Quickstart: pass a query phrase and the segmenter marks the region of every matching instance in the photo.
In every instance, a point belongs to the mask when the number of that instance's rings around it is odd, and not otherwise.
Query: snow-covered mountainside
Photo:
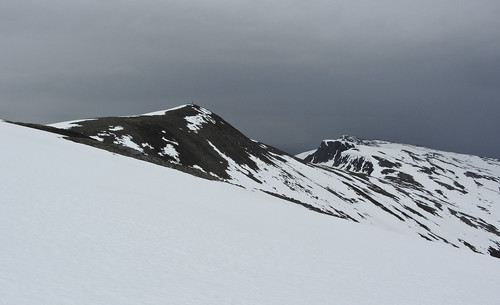
[[[186,105],[169,110],[131,117],[111,117],[62,123],[49,126],[31,126],[62,134],[72,140],[157,164],[173,168],[208,179],[223,181],[251,190],[259,191],[306,207],[312,210],[356,222],[372,224],[379,227],[478,252],[498,256],[500,251],[499,208],[500,195],[496,192],[498,181],[498,166],[491,160],[492,172],[488,174],[471,168],[462,170],[470,181],[460,182],[460,186],[447,180],[439,180],[439,189],[430,188],[427,181],[414,181],[412,173],[392,173],[391,179],[373,175],[376,165],[371,164],[372,170],[363,173],[365,165],[360,166],[361,172],[316,165],[305,162],[276,149],[248,138],[214,113],[195,105]],[[428,168],[437,172],[442,167]],[[459,190],[452,193],[447,187]],[[478,175],[490,175],[484,179]]]
[[[242,176],[252,178],[251,171],[259,168],[256,162],[272,163],[270,159],[283,153],[251,140],[214,113],[195,105],[185,105],[173,109],[136,116],[124,117],[112,117],[53,124],[52,127],[60,128],[82,136],[73,139],[87,144],[96,145],[120,153],[141,158],[147,161],[180,169],[206,178],[230,180],[234,174],[231,170],[239,171]]]
[[[297,155],[297,157],[314,164],[361,174],[376,178],[391,186],[384,189],[394,196],[394,202],[403,203],[401,193],[406,193],[409,200],[401,206],[419,221],[430,227],[446,227],[449,221],[456,222],[457,220],[477,231],[479,235],[484,231],[490,233],[488,238],[493,244],[488,253],[500,257],[499,247],[500,201],[500,160],[440,151],[411,145],[399,144],[376,140],[361,140],[351,136],[344,136],[338,140],[324,140],[317,149]],[[463,234],[463,238],[458,236],[456,240],[468,246],[473,250],[478,251]],[[462,232],[455,224],[449,228],[456,228],[457,232]]]
[[[272,196],[224,183],[202,179],[174,170],[65,140],[59,135],[0,122],[0,272],[0,303],[8,305],[63,304],[190,304],[357,304],[498,304],[497,286],[500,279],[500,265],[496,259],[405,236],[371,226],[349,222],[309,211]]]

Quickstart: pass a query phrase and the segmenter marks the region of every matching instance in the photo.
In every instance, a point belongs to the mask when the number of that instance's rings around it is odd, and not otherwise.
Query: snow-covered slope
[[[217,115],[197,105],[185,105],[172,109],[143,115],[127,117],[111,117],[57,124],[50,126],[33,126],[68,136],[71,140],[179,170],[208,179],[223,181],[251,190],[259,191],[306,207],[315,211],[357,222],[370,224],[394,231],[486,254],[500,256],[499,208],[494,204],[500,200],[500,195],[493,190],[477,193],[478,189],[493,187],[489,183],[498,183],[489,178],[480,180],[473,178],[480,174],[472,171],[469,178],[480,183],[459,184],[464,187],[475,186],[471,191],[447,192],[447,187],[459,188],[457,185],[442,179],[437,190],[427,188],[428,182],[416,182],[409,173],[396,173],[389,179],[364,173],[366,163],[372,168],[368,173],[372,173],[374,165],[360,161],[353,165],[360,166],[361,173],[352,171],[347,168],[338,169],[327,166],[318,166],[302,161],[276,149],[248,138]]]
[[[0,182],[0,304],[294,304],[498,304],[497,286],[500,279],[500,267],[498,260],[409,237],[311,212],[282,200],[228,184],[201,179],[178,171],[63,140],[57,135],[0,122],[1,161]]]
[[[323,141],[317,149],[297,155],[297,157],[318,165],[345,170],[350,172],[365,174],[384,182],[388,187],[384,189],[394,195],[395,201],[401,202],[401,196],[392,188],[408,193],[409,200],[404,207],[423,223],[430,227],[436,226],[443,227],[447,226],[464,237],[457,236],[458,240],[469,247],[475,244],[468,241],[462,227],[448,223],[459,221],[469,227],[492,233],[488,238],[494,244],[489,250],[490,254],[499,256],[500,242],[499,238],[500,210],[500,161],[495,159],[445,152],[411,145],[399,144],[376,140],[362,140],[349,136],[345,136],[339,139]]]
[[[389,173],[390,179],[372,173],[379,168],[371,162],[366,162],[362,156],[355,157],[340,169],[324,166],[320,167],[305,163],[285,153],[261,143],[249,139],[217,115],[196,105],[185,105],[173,109],[139,116],[127,117],[112,117],[58,124],[52,127],[64,127],[60,131],[74,140],[158,164],[171,167],[206,178],[220,180],[289,200],[313,210],[357,222],[367,223],[395,231],[416,236],[485,254],[500,256],[499,208],[495,204],[500,198],[495,186],[495,160],[491,161],[493,173],[487,178],[482,178],[481,174],[466,169],[461,172],[472,180],[462,184],[457,184],[441,179],[436,182],[424,179],[420,182],[413,180],[413,172],[399,173],[393,170],[399,163],[384,162],[382,157],[373,157],[387,168],[380,169],[380,173]],[[334,142],[334,151],[344,151],[353,146],[351,142]],[[318,149],[316,160],[327,159],[332,150]],[[439,188],[429,189],[429,183],[439,183]],[[422,167],[428,171],[437,170],[441,167]],[[469,191],[460,188],[470,186],[474,187]],[[456,188],[459,192],[449,192],[449,188]],[[478,193],[479,189],[488,191]]]

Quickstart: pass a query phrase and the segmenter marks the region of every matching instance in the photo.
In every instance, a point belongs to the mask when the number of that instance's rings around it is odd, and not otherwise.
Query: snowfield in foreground
[[[469,304],[499,304],[500,260],[361,224],[357,224],[313,212],[289,202],[227,184],[200,179],[180,172],[64,140],[57,135],[0,122],[1,161],[0,176],[0,304]]]

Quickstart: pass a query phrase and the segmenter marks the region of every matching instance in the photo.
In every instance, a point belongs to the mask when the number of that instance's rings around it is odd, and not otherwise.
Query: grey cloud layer
[[[500,158],[500,149],[494,140],[499,130],[500,94],[500,3],[496,1],[291,1],[56,1],[5,1],[0,4],[0,117],[39,122],[50,122],[86,117],[147,112],[194,101],[220,114],[250,136],[293,152],[315,147],[321,139],[336,137],[345,133],[367,138],[378,138]]]

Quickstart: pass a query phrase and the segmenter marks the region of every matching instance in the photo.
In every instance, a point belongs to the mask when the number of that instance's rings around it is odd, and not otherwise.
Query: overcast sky
[[[45,123],[100,116],[136,114],[169,108],[192,101],[218,114],[250,137],[293,153],[316,148],[322,139],[336,138],[344,134],[370,139],[380,139],[484,156],[500,158],[500,1],[422,0],[338,0],[274,0],[270,1],[252,0],[171,1],[165,0],[52,0],[36,1],[0,0],[0,118],[40,123]]]

